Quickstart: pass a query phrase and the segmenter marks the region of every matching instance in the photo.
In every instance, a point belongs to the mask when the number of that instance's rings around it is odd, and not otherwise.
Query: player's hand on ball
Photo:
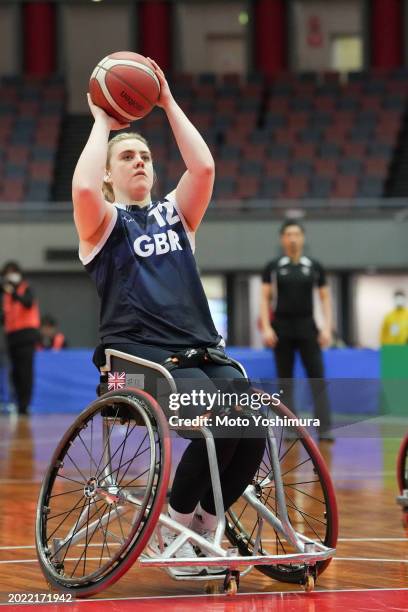
[[[98,118],[102,119],[107,125],[110,130],[113,131],[119,130],[130,126],[130,123],[123,123],[114,118],[110,116],[101,108],[96,105],[92,102],[91,97],[89,93],[87,93],[87,99],[90,110],[95,120]]]
[[[173,99],[168,83],[162,70],[155,61],[148,57],[147,59],[151,62],[154,68],[156,76],[159,80],[160,84],[160,95],[156,105],[165,109],[167,106]]]

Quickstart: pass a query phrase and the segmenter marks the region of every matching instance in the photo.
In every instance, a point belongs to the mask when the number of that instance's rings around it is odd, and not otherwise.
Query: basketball
[[[150,112],[158,100],[160,93],[160,83],[155,73],[152,63],[143,55],[131,52],[123,51],[110,54],[99,61],[91,75],[89,89],[92,101],[96,105],[100,107],[111,116],[126,123],[142,118]]]

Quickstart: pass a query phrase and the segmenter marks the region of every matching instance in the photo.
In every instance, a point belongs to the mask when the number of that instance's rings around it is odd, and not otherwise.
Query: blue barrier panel
[[[33,398],[31,406],[32,412],[50,413],[69,412],[79,413],[92,401],[96,398],[96,387],[99,382],[98,372],[92,362],[93,351],[86,349],[67,349],[62,351],[41,351],[36,354],[35,369],[35,382]]]
[[[381,388],[379,352],[376,350],[343,348],[345,349],[331,349],[323,351],[326,382],[326,386],[332,411],[341,414],[353,414],[376,415],[380,413],[380,402]],[[273,351],[266,349],[256,350],[243,347],[231,347],[228,351],[229,355],[243,364],[250,379],[267,380],[277,380],[276,368]],[[294,399],[295,409],[300,412],[313,412],[313,402],[306,374],[298,354],[295,360],[294,377],[297,381],[294,385]],[[270,392],[279,392],[279,386],[275,385],[268,388]],[[284,396],[281,401],[285,402]]]
[[[84,349],[67,349],[59,352],[45,351],[37,353],[35,367],[35,386],[31,408],[33,412],[40,413],[73,412],[79,414],[96,396],[96,387],[98,383],[98,373],[92,362],[92,350]],[[341,413],[361,413],[374,415],[379,413],[380,374],[379,352],[367,349],[331,349],[323,352],[330,400],[333,411]],[[227,352],[233,358],[243,363],[250,379],[276,380],[276,371],[272,351],[265,349],[258,350],[238,347],[230,347]],[[309,410],[312,405],[308,384],[304,381],[305,375],[298,358],[295,364],[295,376],[298,381],[295,397],[295,403],[298,410]]]

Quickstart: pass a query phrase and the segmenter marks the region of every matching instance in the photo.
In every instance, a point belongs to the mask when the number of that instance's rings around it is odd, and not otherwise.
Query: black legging
[[[330,408],[324,378],[324,370],[322,352],[317,339],[317,335],[297,339],[280,335],[279,340],[274,350],[278,376],[281,381],[281,385],[285,392],[284,398],[285,404],[293,410],[293,374],[296,350],[298,350],[307,374],[311,383],[311,387],[314,403],[314,416],[320,420],[320,427],[319,432],[322,434],[329,430],[331,426],[331,419]]]
[[[237,426],[229,430],[223,438],[215,433],[214,438],[224,504],[225,509],[229,508],[241,495],[253,478],[261,462],[265,446],[265,434],[261,427],[257,428],[258,438],[253,428],[249,433],[247,427]],[[175,474],[169,502],[171,507],[178,512],[185,514],[193,512],[199,502],[204,510],[212,514],[216,514],[214,502],[205,440],[201,436],[192,439],[182,455]],[[176,381],[178,393],[192,390],[191,384],[196,380],[200,388],[223,391],[222,387],[232,380],[243,379],[243,375],[233,366],[210,363],[198,368],[177,368],[170,373]],[[110,346],[127,353],[159,363],[163,362],[173,352],[157,347],[132,344],[116,344]],[[200,407],[196,414],[205,414],[205,407]],[[211,381],[217,379],[215,386]]]
[[[33,385],[33,366],[35,350],[35,342],[30,342],[22,345],[9,346],[9,355],[11,370],[11,376],[17,403],[19,414],[26,414],[31,400]]]

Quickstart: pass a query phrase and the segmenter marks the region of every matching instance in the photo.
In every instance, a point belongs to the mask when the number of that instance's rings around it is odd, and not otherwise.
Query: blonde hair
[[[146,139],[138,133],[134,132],[121,132],[121,133],[112,138],[108,143],[108,147],[106,165],[106,169],[109,170],[110,169],[110,165],[113,147],[117,143],[127,139],[136,139],[140,141],[146,145],[150,149],[149,145]],[[115,200],[114,190],[110,182],[103,181],[102,189],[105,199],[112,204]]]

